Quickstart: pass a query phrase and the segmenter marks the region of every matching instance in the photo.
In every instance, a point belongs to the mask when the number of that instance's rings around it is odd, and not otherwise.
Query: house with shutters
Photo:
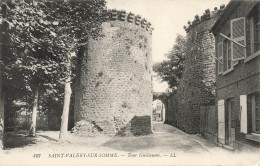
[[[214,34],[215,38],[216,58],[216,98],[218,142],[220,144],[227,147],[240,150],[247,149],[254,149],[259,150],[260,146],[260,1],[241,1],[231,0],[220,17],[216,21],[210,31]]]

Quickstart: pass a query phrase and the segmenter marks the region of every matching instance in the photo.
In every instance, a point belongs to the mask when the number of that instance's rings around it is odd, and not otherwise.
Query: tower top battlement
[[[105,16],[108,21],[114,21],[118,20],[120,21],[124,21],[135,24],[136,26],[140,26],[147,31],[151,33],[154,28],[152,26],[150,22],[148,22],[144,17],[143,19],[141,15],[136,15],[133,13],[132,12],[128,13],[124,10],[109,9],[107,10],[103,10],[102,12]]]
[[[204,22],[205,21],[209,20],[216,17],[219,17],[221,13],[222,13],[225,8],[225,7],[224,3],[223,5],[220,5],[220,9],[219,10],[216,6],[213,11],[210,11],[210,9],[206,9],[202,16],[200,17],[197,15],[195,15],[195,19],[191,22],[192,21],[188,21],[188,25],[185,25],[184,28],[187,33],[194,27]]]

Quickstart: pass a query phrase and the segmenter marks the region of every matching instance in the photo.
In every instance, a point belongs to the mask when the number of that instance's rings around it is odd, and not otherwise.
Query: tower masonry
[[[75,126],[73,131],[84,136],[115,136],[146,135],[151,133],[152,96],[152,87],[151,76],[152,70],[151,39],[152,31],[151,24],[139,16],[132,13],[126,13],[125,11],[109,10],[106,12],[108,20],[102,24],[102,29],[101,36],[96,40],[90,38],[87,49],[83,58],[79,66],[79,79],[77,80],[75,94]]]
[[[183,130],[189,133],[199,133],[200,129],[200,107],[203,106],[215,105],[215,84],[216,80],[215,71],[216,64],[215,63],[215,42],[213,34],[209,32],[213,24],[223,11],[225,6],[221,4],[220,9],[215,8],[213,12],[208,9],[204,11],[206,12],[200,17],[196,14],[194,21],[189,21],[187,26],[183,26],[187,33],[186,38],[184,67],[181,79],[176,92],[171,98],[172,107],[173,107],[171,111],[174,112],[174,118],[171,123],[172,123]]]

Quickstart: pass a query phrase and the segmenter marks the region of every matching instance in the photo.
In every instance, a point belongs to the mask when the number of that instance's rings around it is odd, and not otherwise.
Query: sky
[[[186,33],[183,27],[189,20],[193,21],[196,14],[200,16],[204,13],[207,8],[213,11],[216,6],[219,10],[219,6],[223,4],[227,5],[230,0],[106,0],[108,9],[126,10],[126,12],[132,12],[140,15],[144,18],[151,23],[154,28],[152,36],[152,49],[153,63],[162,61],[166,59],[165,54],[169,52],[174,44],[177,34],[186,35]],[[155,77],[153,80],[153,90],[156,92],[161,92],[165,91],[168,87],[167,82],[162,82]]]

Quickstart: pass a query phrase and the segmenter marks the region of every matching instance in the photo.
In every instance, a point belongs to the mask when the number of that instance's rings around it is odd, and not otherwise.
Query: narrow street
[[[88,137],[88,138],[76,136],[69,132],[69,137],[70,143],[66,144],[69,148],[73,148],[77,149],[82,147],[93,148],[97,150],[116,150],[128,152],[148,152],[166,153],[170,152],[191,153],[209,153],[218,151],[219,152],[229,152],[221,147],[218,147],[213,143],[203,138],[199,135],[194,135],[188,134],[170,125],[159,122],[153,122],[153,134],[145,136],[129,137],[112,137],[114,138],[106,137]],[[17,133],[11,132],[7,134],[8,138],[5,143],[6,151],[10,152],[36,148],[45,149],[48,147],[52,149],[56,147],[62,146],[57,141],[59,131],[38,131],[36,138],[30,137],[26,137],[27,133],[22,131]]]
[[[226,150],[216,146],[214,143],[212,143],[198,135],[191,135],[184,132],[170,125],[164,124],[161,122],[153,122],[153,134],[148,136],[134,137],[130,137],[124,138],[120,137],[114,138],[114,139],[103,144],[102,146],[108,147],[114,149],[126,151],[137,151],[139,152],[144,151],[165,152],[177,152],[194,153],[217,152],[215,151],[223,152],[227,152]]]

